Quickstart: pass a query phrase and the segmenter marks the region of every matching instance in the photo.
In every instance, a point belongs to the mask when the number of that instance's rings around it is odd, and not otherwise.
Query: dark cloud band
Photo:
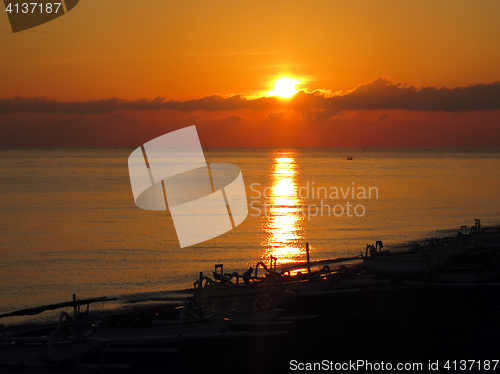
[[[349,92],[337,95],[330,95],[323,91],[316,91],[312,92],[300,91],[289,99],[282,99],[274,97],[264,97],[256,99],[248,99],[242,94],[229,97],[216,95],[184,101],[167,101],[162,97],[132,101],[128,101],[115,98],[82,102],[60,102],[39,97],[31,98],[17,96],[13,98],[0,99],[0,113],[54,113],[89,114],[110,113],[123,110],[169,110],[187,112],[200,110],[207,111],[228,111],[245,109],[256,110],[268,110],[286,108],[301,111],[316,110],[318,109],[336,113],[346,110],[357,110],[396,109],[426,111],[442,111],[455,112],[473,110],[489,110],[500,109],[500,82],[473,84],[464,87],[448,88],[424,87],[419,88],[408,84],[392,82],[385,78],[380,78],[371,82],[361,85]]]

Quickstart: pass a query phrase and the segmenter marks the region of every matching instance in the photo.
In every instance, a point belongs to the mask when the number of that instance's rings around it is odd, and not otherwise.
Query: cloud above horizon
[[[288,100],[275,97],[265,97],[251,99],[242,94],[226,97],[215,95],[183,101],[167,101],[162,97],[130,101],[114,98],[81,102],[60,102],[42,97],[30,98],[26,97],[0,98],[0,114],[17,113],[35,113],[94,114],[111,113],[124,110],[143,111],[157,111],[161,110],[186,112],[201,111],[230,111],[246,109],[258,111],[263,110],[288,109],[305,112],[310,111],[322,111],[326,113],[318,116],[325,119],[347,110],[387,110],[396,109],[422,111],[441,111],[452,112],[500,109],[500,82],[480,83],[457,88],[418,87],[405,83],[397,83],[384,78],[379,78],[373,81],[363,84],[348,92],[332,94],[328,91],[317,90],[312,92],[300,91]]]

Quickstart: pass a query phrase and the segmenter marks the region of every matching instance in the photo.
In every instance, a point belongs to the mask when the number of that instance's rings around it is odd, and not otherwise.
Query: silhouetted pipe
[[[73,302],[75,303],[74,308],[74,314],[75,320],[78,320],[77,306],[76,303],[76,294],[73,294]]]
[[[309,245],[307,242],[306,245],[306,251],[307,261],[307,265],[308,273],[311,274],[310,263]]]

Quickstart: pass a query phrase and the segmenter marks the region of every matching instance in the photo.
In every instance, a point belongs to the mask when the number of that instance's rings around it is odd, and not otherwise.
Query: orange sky
[[[495,0],[476,2],[455,0],[443,1],[254,1],[250,2],[220,1],[169,2],[161,0],[83,0],[67,15],[32,29],[12,34],[5,11],[0,16],[0,99],[44,97],[62,103],[80,103],[117,98],[126,102],[162,97],[164,101],[185,101],[217,94],[224,98],[240,93],[251,99],[266,95],[277,78],[288,76],[302,83],[296,87],[311,92],[322,89],[345,95],[359,86],[368,87],[382,77],[394,87],[414,86],[417,91],[419,87],[454,88],[500,81],[500,2]],[[414,108],[388,101],[372,108],[367,100],[331,108],[293,107],[284,102],[270,107],[180,111],[176,109],[140,110],[118,108],[101,113],[84,110],[41,109],[28,100],[28,107],[3,110],[0,101],[0,145],[133,145],[138,140],[197,123],[206,145],[377,145],[381,140],[393,145],[500,145],[500,98],[495,87],[485,86],[484,99],[494,101],[488,108],[473,106],[461,109],[451,105],[429,109],[429,104]]]

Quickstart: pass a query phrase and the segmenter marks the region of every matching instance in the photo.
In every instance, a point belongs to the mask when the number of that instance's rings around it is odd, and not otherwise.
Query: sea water
[[[472,226],[475,218],[480,218],[483,225],[500,225],[500,148],[204,148],[206,162],[224,162],[236,164],[241,169],[247,193],[249,215],[243,223],[225,234],[194,246],[181,249],[169,212],[140,210],[134,202],[129,179],[127,159],[133,148],[102,148],[0,149],[0,314],[19,309],[71,300],[73,293],[80,299],[104,296],[119,298],[109,307],[121,307],[125,302],[171,295],[192,287],[200,272],[210,276],[215,264],[224,264],[224,272],[242,272],[259,261],[269,262],[271,256],[276,256],[279,268],[291,262],[304,261],[306,243],[310,244],[311,260],[356,256],[377,240],[382,240],[386,248],[398,248],[426,238],[457,234],[461,225]]]

